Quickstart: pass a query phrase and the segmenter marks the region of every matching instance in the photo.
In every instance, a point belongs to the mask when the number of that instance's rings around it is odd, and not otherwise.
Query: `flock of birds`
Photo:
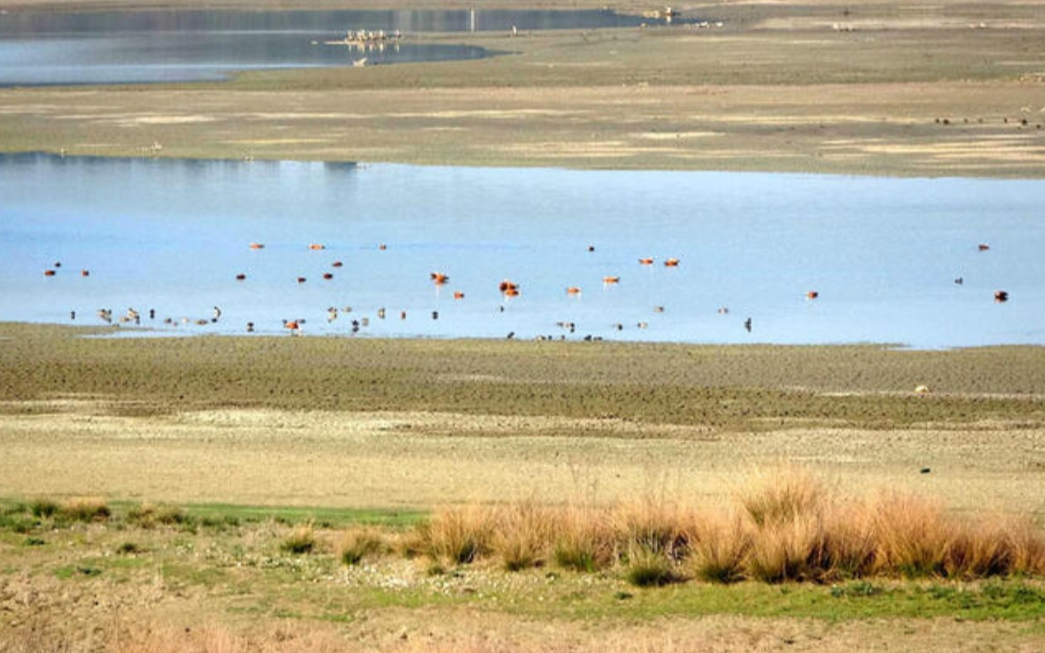
[[[115,326],[125,325],[141,326],[145,318],[137,309],[130,307],[122,313],[116,313],[110,308],[97,309],[97,316],[103,323]],[[208,325],[218,323],[224,314],[220,306],[214,306],[210,317],[184,318],[176,319],[168,317],[160,319],[163,325],[173,327],[182,324]],[[506,302],[522,295],[522,285],[510,279],[504,279],[496,286]],[[291,335],[301,335],[308,319],[302,318],[282,319],[282,329]],[[429,274],[429,280],[438,290],[448,285],[451,277],[446,272],[434,271]],[[333,323],[343,314],[352,313],[350,305],[342,308],[331,306],[326,309],[327,323]],[[353,334],[370,325],[369,317],[362,316],[351,319],[350,326]],[[555,324],[565,332],[559,338],[566,339],[566,333],[575,334],[577,326],[574,321],[559,321]],[[621,276],[603,276],[602,283],[605,289],[621,283]],[[44,277],[56,277],[63,266],[60,261],[44,270]],[[579,285],[565,286],[566,296],[579,297],[583,291]],[[678,268],[682,262],[679,258],[671,257],[660,262],[666,268]],[[1009,300],[1009,293],[1003,289],[994,292],[994,301],[1001,303]],[[651,257],[638,258],[638,265],[645,267],[655,266],[655,259]],[[807,301],[819,300],[820,293],[816,290],[805,291]],[[307,248],[312,251],[324,251],[327,247],[320,243],[310,243]],[[388,315],[387,308],[381,307],[376,310],[377,319],[385,320]],[[454,289],[452,296],[454,301],[465,300],[465,292]],[[752,317],[747,317],[743,322],[743,328],[750,333],[753,327]],[[156,309],[149,309],[146,314],[150,323],[157,321]],[[244,329],[248,333],[258,332],[255,322],[247,322]],[[245,282],[249,276],[241,271],[233,276],[237,282]],[[253,241],[248,247],[253,250],[263,250],[266,245]],[[329,264],[333,269],[342,268],[344,263],[338,259]],[[612,323],[610,328],[620,332],[625,328],[622,323]],[[989,245],[982,243],[977,246],[978,252],[990,251]],[[81,269],[79,275],[84,278],[92,276],[90,269]],[[335,275],[330,271],[322,273],[322,279],[331,280]],[[401,320],[407,320],[407,310],[399,310],[398,315]],[[717,312],[723,315],[728,314],[730,309],[722,305]],[[640,329],[648,328],[648,322],[640,321],[635,326]],[[664,313],[664,306],[653,306],[654,313]],[[439,320],[439,311],[432,310],[430,319]],[[297,276],[297,284],[303,284],[308,281],[307,277]],[[602,340],[599,336],[587,335],[584,340]],[[963,277],[956,277],[954,283],[961,286],[964,282]],[[70,320],[77,320],[76,310],[70,312]],[[507,339],[515,338],[515,332],[508,332]],[[541,340],[553,338],[543,335],[536,337]],[[382,252],[388,248],[382,243],[379,248]],[[589,245],[587,251],[595,252],[594,246]],[[499,307],[500,312],[505,312],[505,303]]]

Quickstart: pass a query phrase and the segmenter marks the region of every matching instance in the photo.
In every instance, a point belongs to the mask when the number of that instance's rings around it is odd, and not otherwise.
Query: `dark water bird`
[[[999,290],[994,293],[994,300],[1000,303],[1008,301],[1009,297],[1009,293],[1003,290]]]
[[[744,327],[749,334],[752,330],[752,318],[748,317],[745,321],[744,323]]]

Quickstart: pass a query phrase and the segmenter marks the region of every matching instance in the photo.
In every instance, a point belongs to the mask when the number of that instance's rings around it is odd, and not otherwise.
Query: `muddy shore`
[[[694,4],[675,8],[684,14],[723,22],[721,28],[670,27],[546,32],[407,35],[418,42],[468,43],[503,54],[477,61],[298,71],[253,72],[224,83],[107,87],[0,89],[0,150],[44,150],[76,155],[294,159],[432,164],[637,169],[748,170],[915,176],[1041,177],[1045,175],[1042,89],[1045,69],[1036,47],[1045,40],[1045,5],[1037,0],[983,5],[949,2],[927,6],[889,2],[864,3],[858,8],[826,2]],[[6,10],[123,7],[124,3],[7,3]],[[613,8],[640,13],[651,8],[630,2]],[[379,6],[410,6],[386,0]],[[579,1],[568,8],[598,5]],[[213,6],[245,6],[234,1]],[[306,6],[330,6],[318,0]]]

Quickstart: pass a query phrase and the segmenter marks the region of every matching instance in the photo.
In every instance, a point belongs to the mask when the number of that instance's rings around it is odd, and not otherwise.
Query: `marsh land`
[[[1039,346],[916,352],[879,346],[803,347],[266,337],[104,338],[110,331],[5,323],[0,340],[0,651],[257,651],[280,650],[668,651],[833,650],[1036,651],[1045,647],[1045,589],[1037,576],[950,577],[940,570],[814,582],[674,582],[662,587],[636,587],[617,566],[583,573],[549,561],[513,573],[483,559],[466,564],[380,551],[353,565],[340,557],[349,533],[368,525],[394,541],[442,507],[534,501],[546,505],[691,504],[698,509],[732,503],[757,478],[800,467],[844,498],[895,492],[939,503],[949,515],[1041,520],[1045,517],[1045,354]],[[594,168],[756,170],[911,176],[1044,176],[1045,6],[1040,2],[881,3],[721,3],[675,7],[724,24],[715,30],[684,27],[543,33],[424,35],[426,41],[476,44],[505,54],[478,61],[242,74],[229,83],[0,89],[0,149],[85,155],[293,159]],[[122,7],[123,1],[80,3],[29,0],[0,3],[2,10]],[[630,2],[613,8],[638,12],[659,8]],[[366,5],[403,9],[408,3],[383,1]]]

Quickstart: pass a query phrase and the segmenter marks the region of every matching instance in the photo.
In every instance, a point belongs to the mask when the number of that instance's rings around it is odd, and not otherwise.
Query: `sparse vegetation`
[[[319,544],[312,523],[296,526],[290,535],[283,540],[280,546],[282,551],[296,555],[310,554],[318,548]]]

